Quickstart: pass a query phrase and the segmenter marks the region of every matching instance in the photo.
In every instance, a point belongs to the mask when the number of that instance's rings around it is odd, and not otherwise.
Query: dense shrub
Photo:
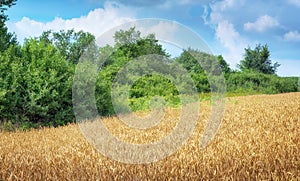
[[[42,41],[38,41],[34,39],[31,39],[26,41],[23,47],[18,47],[12,46],[0,56],[1,65],[0,70],[1,87],[0,88],[0,120],[12,120],[14,124],[20,124],[26,127],[30,127],[36,124],[47,125],[63,125],[75,119],[72,112],[72,100],[71,102],[73,72],[74,66],[65,61],[53,46]]]
[[[254,92],[271,94],[278,93],[290,92],[294,92],[298,91],[298,79],[295,77],[280,77],[276,75],[266,74],[250,71],[246,71],[244,72],[239,72],[231,73],[228,78],[227,81],[227,88],[228,92]]]

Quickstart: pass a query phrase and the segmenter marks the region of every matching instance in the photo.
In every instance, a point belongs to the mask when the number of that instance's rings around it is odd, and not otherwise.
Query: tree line
[[[26,39],[22,45],[18,44],[15,33],[9,33],[5,23],[9,18],[4,14],[8,8],[15,4],[16,0],[5,0],[0,2],[0,20],[0,120],[5,128],[10,129],[17,127],[24,129],[42,126],[59,126],[75,121],[75,116],[72,99],[72,89],[76,88],[74,81],[75,71],[82,71],[85,81],[77,84],[87,85],[93,82],[93,70],[85,69],[79,70],[75,68],[84,62],[86,51],[94,56],[92,64],[101,65],[97,74],[95,84],[95,104],[100,115],[105,116],[115,114],[111,93],[114,81],[119,72],[132,60],[142,58],[148,55],[155,55],[145,63],[133,66],[140,66],[140,70],[146,71],[150,73],[135,80],[139,74],[130,76],[124,75],[118,90],[121,92],[129,86],[129,103],[132,110],[149,109],[149,102],[153,96],[161,96],[165,98],[167,105],[172,106],[181,105],[180,94],[188,95],[192,89],[191,85],[179,80],[185,80],[183,76],[174,74],[173,78],[151,73],[152,70],[159,69],[161,64],[165,64],[170,67],[166,73],[178,72],[181,65],[192,79],[197,93],[208,93],[212,91],[206,70],[219,71],[225,78],[228,92],[261,93],[277,93],[299,91],[297,77],[278,77],[275,72],[280,65],[270,60],[270,53],[267,45],[257,45],[254,49],[246,48],[244,58],[239,65],[239,70],[232,70],[221,55],[213,55],[193,49],[184,50],[179,57],[171,58],[169,53],[159,43],[154,34],[150,34],[144,37],[133,27],[127,30],[118,30],[114,36],[115,44],[111,46],[98,47],[94,36],[88,32],[69,30],[62,30],[58,32],[46,31],[40,36]],[[94,90],[78,90],[75,94],[88,95]],[[177,87],[173,84],[175,80],[180,83]],[[201,66],[197,60],[205,60]],[[123,109],[122,100],[118,105]],[[82,105],[90,100],[82,100]],[[156,65],[152,58],[157,59]],[[84,111],[89,111],[88,106]],[[150,65],[146,63],[152,61]]]

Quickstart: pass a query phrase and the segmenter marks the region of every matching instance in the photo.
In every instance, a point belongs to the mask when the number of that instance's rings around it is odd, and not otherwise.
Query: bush
[[[53,46],[42,41],[38,41],[34,39],[31,39],[26,41],[23,47],[11,47],[0,56],[1,63],[0,70],[1,74],[0,78],[3,83],[0,87],[0,101],[1,103],[0,120],[10,119],[15,124],[23,125],[24,129],[40,124],[43,125],[52,125],[56,126],[65,124],[74,120],[72,109],[72,84],[74,67],[71,63],[66,62]]]
[[[295,77],[279,77],[276,75],[265,74],[256,72],[248,71],[246,72],[239,72],[231,73],[228,78],[227,81],[227,90],[230,92],[236,92],[238,93],[243,92],[247,92],[251,93],[251,92],[271,94],[289,92],[296,92],[298,88],[297,78]]]

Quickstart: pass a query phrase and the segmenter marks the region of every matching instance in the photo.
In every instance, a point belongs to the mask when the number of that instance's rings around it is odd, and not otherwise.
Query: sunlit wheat
[[[81,134],[79,127],[75,124],[58,128],[47,128],[25,132],[6,132],[0,133],[0,180],[126,180],[171,180],[175,179],[182,180],[218,180],[222,179],[247,180],[300,180],[300,93],[290,93],[277,95],[262,95],[227,98],[226,110],[221,127],[214,140],[203,150],[199,150],[199,139],[205,127],[205,122],[209,118],[210,106],[208,102],[202,102],[201,107],[201,114],[195,131],[192,136],[184,146],[174,154],[167,158],[154,163],[134,165],[120,163],[112,160],[98,153],[96,149],[90,146]],[[148,130],[135,130],[127,127],[116,118],[108,118],[104,120],[109,130],[122,140],[138,144],[156,141],[170,133],[178,120],[178,110],[169,108],[164,121],[158,125]]]

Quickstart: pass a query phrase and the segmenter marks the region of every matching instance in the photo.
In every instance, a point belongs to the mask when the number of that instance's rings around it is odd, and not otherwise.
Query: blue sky
[[[263,1],[259,0],[248,1],[244,0],[215,0],[211,1],[205,0],[119,0],[112,1],[100,0],[54,0],[50,1],[18,0],[16,5],[9,9],[7,13],[10,19],[7,25],[11,31],[16,33],[20,42],[26,37],[33,37],[38,36],[44,31],[50,29],[57,31],[61,29],[71,29],[88,31],[97,36],[110,29],[121,24],[138,19],[149,18],[155,18],[171,20],[182,24],[196,32],[209,46],[214,54],[222,54],[232,68],[236,68],[236,64],[243,58],[244,48],[250,47],[254,48],[257,43],[268,44],[271,54],[271,60],[279,62],[281,65],[278,70],[278,74],[282,76],[300,76],[300,22],[298,17],[300,17],[300,0],[281,0],[275,1],[267,0]],[[170,27],[162,27],[162,29],[167,29]]]

